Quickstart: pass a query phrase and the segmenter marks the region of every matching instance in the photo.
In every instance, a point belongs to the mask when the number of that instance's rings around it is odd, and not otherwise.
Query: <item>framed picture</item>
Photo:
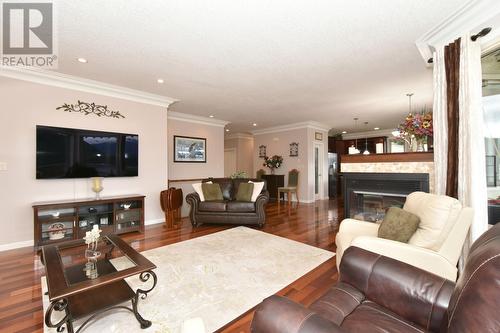
[[[174,136],[174,162],[195,163],[206,163],[206,138],[189,137],[179,136]]]
[[[323,134],[319,132],[315,132],[315,140],[322,141],[323,139]]]
[[[266,146],[264,145],[260,145],[259,148],[259,158],[265,158],[267,156],[266,153]]]
[[[297,157],[299,155],[298,152],[298,146],[299,144],[295,142],[292,142],[290,145],[290,155],[288,156],[293,157]]]

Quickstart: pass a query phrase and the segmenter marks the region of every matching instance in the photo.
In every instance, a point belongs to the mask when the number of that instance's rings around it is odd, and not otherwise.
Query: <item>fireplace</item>
[[[379,221],[383,219],[387,208],[392,207],[402,207],[408,194],[417,191],[429,192],[429,175],[426,173],[342,173],[343,181],[344,209],[344,217],[373,222]]]

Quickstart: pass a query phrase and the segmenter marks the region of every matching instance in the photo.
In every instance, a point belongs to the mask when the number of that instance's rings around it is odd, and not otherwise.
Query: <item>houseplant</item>
[[[264,157],[264,161],[263,166],[269,168],[271,172],[271,174],[274,174],[275,170],[276,169],[280,167],[283,163],[283,157],[279,155],[275,155],[269,158],[268,156],[266,156]]]

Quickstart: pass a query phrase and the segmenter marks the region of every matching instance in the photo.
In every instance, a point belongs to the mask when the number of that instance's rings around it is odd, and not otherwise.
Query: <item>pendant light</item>
[[[358,148],[357,150],[357,138],[355,138],[355,144],[351,144],[351,145],[348,149],[348,153],[351,154],[359,154],[360,152]],[[358,119],[357,117],[353,118],[353,119],[355,123],[355,127],[354,132],[356,132],[357,128],[357,123]]]
[[[368,133],[366,133],[365,140],[365,152],[364,150],[363,155],[369,155],[370,153],[367,148],[367,137]],[[368,122],[364,122],[365,126],[365,132],[367,127],[368,123]]]

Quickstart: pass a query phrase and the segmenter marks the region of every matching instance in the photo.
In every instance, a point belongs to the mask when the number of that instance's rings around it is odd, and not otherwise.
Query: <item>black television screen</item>
[[[36,141],[36,179],[72,178],[103,177],[129,177],[138,175],[138,135],[132,134],[93,131],[89,130],[41,126],[37,126]]]

